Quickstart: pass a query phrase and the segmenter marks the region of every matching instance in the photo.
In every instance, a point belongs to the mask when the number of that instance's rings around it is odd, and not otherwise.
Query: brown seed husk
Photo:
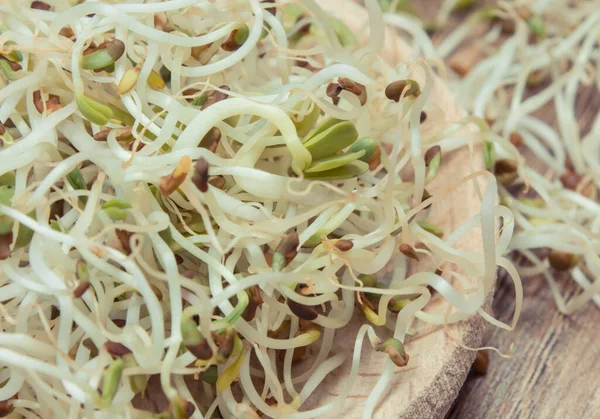
[[[223,333],[211,332],[211,336],[212,336],[215,343],[219,347],[218,355],[218,359],[223,363],[227,360],[233,351],[234,343],[236,332],[232,330],[227,330]]]
[[[369,170],[374,170],[378,167],[381,162],[381,148],[378,144],[373,153],[369,159],[368,163],[369,165]]]
[[[391,83],[386,87],[385,92],[386,97],[391,100],[398,102],[402,96],[403,92],[408,92],[411,88],[415,87],[419,89],[419,86],[413,86],[414,81],[410,80],[398,80]],[[418,96],[420,94],[418,90],[414,95]]]
[[[572,171],[567,171],[560,176],[560,180],[564,187],[571,190],[576,190],[583,177],[579,174]]]
[[[205,102],[204,102],[201,107],[201,111],[212,105],[226,99],[230,96],[226,93],[221,91],[213,91],[207,98]],[[225,85],[223,85],[219,87],[221,90],[230,91],[230,90],[229,86]]]
[[[104,347],[110,355],[114,358],[120,358],[127,354],[132,353],[130,349],[123,345],[117,342],[114,342],[108,341],[104,343]]]
[[[524,141],[521,135],[517,132],[512,132],[510,135],[510,140],[511,144],[515,146],[515,147],[519,147],[523,145]]]
[[[196,344],[186,346],[186,349],[195,356],[198,360],[208,360],[212,358],[213,352],[208,343],[208,339],[203,339],[202,341]]]
[[[0,417],[6,417],[13,413],[14,409],[14,408],[13,404],[11,400],[3,400],[5,401],[0,401]]]
[[[0,59],[8,63],[8,64],[14,72],[22,70],[22,66],[19,64],[10,60],[9,60],[3,56],[0,56]]]
[[[419,262],[419,258],[416,252],[413,247],[405,243],[402,243],[399,247],[400,252],[402,253],[406,256]]]
[[[241,316],[247,321],[251,321],[255,316],[257,308],[262,304],[263,304],[263,300],[260,291],[260,287],[257,285],[251,286],[253,287],[248,288],[247,292],[249,295],[249,303],[244,312]]]
[[[210,151],[214,153],[219,145],[220,141],[222,135],[220,129],[216,127],[212,127],[204,136],[200,143],[200,147],[206,148],[210,150]]]
[[[194,173],[192,180],[194,184],[200,191],[204,193],[208,191],[208,180],[209,176],[208,174],[209,168],[209,164],[204,158],[200,157],[195,164]]]
[[[189,171],[191,167],[191,159],[186,155],[181,158],[176,167],[171,174],[161,177],[159,187],[160,191],[163,196],[167,196],[174,192],[185,180]]]
[[[119,229],[115,229],[115,233],[120,243],[123,250],[124,250],[127,255],[131,254],[132,251],[130,243],[130,237],[131,237],[133,233],[123,230]]]
[[[59,35],[63,36],[67,38],[70,38],[74,36],[74,32],[71,26],[65,26],[59,31]]]
[[[119,130],[119,131],[116,135],[116,137],[117,141],[121,141],[125,140],[129,137],[131,136],[132,132],[131,128],[126,128]],[[113,129],[106,129],[101,131],[100,131],[93,136],[94,141],[107,141],[108,136],[112,130]]]
[[[124,44],[121,40],[115,39],[114,40],[110,42],[106,45],[106,49],[108,53],[114,61],[116,61],[122,56],[125,51],[125,46]]]
[[[36,109],[39,113],[43,113],[44,109],[43,103],[40,90],[37,90],[33,92],[33,102]]]
[[[314,320],[318,317],[318,313],[313,307],[304,305],[296,302],[290,299],[287,299],[287,304],[291,311],[299,318],[305,320],[310,320],[310,321]]]
[[[335,247],[344,252],[352,249],[354,244],[353,243],[352,241],[343,239],[342,240],[338,240],[335,244]]]
[[[13,239],[13,234],[14,233],[10,232],[5,234],[0,235],[0,260],[4,260],[8,258],[9,257],[11,252],[10,249]]]
[[[51,5],[46,3],[42,1],[36,1],[33,1],[30,6],[32,10],[33,9],[46,11],[50,11],[51,9]]]
[[[548,257],[549,262],[551,266],[555,269],[559,271],[567,271],[571,269],[577,265],[580,259],[580,257],[576,255],[566,252],[555,250],[551,250]]]
[[[496,175],[512,174],[517,172],[518,165],[516,160],[506,159],[501,159],[496,161],[494,171]]]
[[[80,298],[87,290],[90,286],[91,285],[89,281],[82,281],[80,282],[79,282],[73,293],[74,298]]]
[[[329,83],[326,89],[326,95],[331,98],[338,97],[342,90],[343,90],[339,84],[332,82],[333,83]]]

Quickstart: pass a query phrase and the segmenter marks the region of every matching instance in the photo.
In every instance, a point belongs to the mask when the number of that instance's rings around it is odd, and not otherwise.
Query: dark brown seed
[[[267,7],[265,7],[265,11],[274,15],[276,14],[276,9],[275,0],[265,0],[261,3],[265,5],[270,4],[274,5],[273,6]]]
[[[237,29],[234,29],[230,34],[226,41],[221,45],[221,47],[224,51],[231,52],[235,51],[240,48],[240,45],[235,41],[235,37],[238,31]]]
[[[70,38],[74,36],[74,33],[71,27],[72,26],[65,26],[59,31],[59,35],[63,36],[67,38]]]
[[[420,94],[420,88],[418,84],[414,85],[416,82],[412,80],[398,80],[391,83],[386,87],[385,92],[386,97],[398,103],[403,93],[406,89],[406,96],[412,95],[417,96]]]
[[[274,253],[280,253],[286,257],[292,253],[294,253],[294,257],[296,251],[299,244],[299,237],[297,231],[292,231],[285,236],[280,242],[276,248]]]
[[[11,400],[3,400],[5,401],[0,401],[0,417],[6,417],[14,412],[14,407]]]
[[[232,330],[228,330],[223,333],[211,332],[211,334],[215,343],[219,349],[218,353],[218,357],[223,364],[229,357],[233,351],[234,341],[236,333]]]
[[[501,159],[496,161],[494,171],[496,175],[512,174],[517,172],[517,161],[509,159]]]
[[[187,418],[188,418],[192,417],[195,411],[195,406],[191,403],[188,402],[185,408],[185,412],[184,413],[186,417]]]
[[[219,144],[222,135],[220,129],[216,127],[212,127],[206,134],[203,138],[200,143],[200,147],[208,149],[214,153]]]
[[[10,255],[10,247],[12,243],[13,239],[13,234],[14,233],[10,232],[5,234],[0,235],[0,260],[4,260],[8,258]]]
[[[205,102],[204,102],[201,107],[201,111],[212,105],[226,99],[230,96],[226,93],[221,91],[213,91],[207,98]],[[225,85],[221,86],[220,87],[221,90],[230,91],[230,90],[229,86]]]
[[[434,273],[439,276],[440,276],[444,273],[443,272],[441,269],[437,268]]]
[[[192,181],[197,188],[203,193],[208,191],[208,176],[209,164],[204,158],[200,157],[197,161],[195,165],[194,172],[192,179]]]
[[[567,171],[560,176],[560,180],[564,187],[571,190],[576,190],[583,177],[583,176],[576,173],[572,171]]]
[[[123,230],[119,229],[115,229],[115,233],[120,243],[122,248],[128,256],[132,251],[130,241],[130,237],[131,237],[133,233]]]
[[[185,99],[187,102],[192,103],[195,98],[190,96],[193,96],[200,92],[200,90],[192,88],[190,89],[186,89],[182,91],[182,95]]]
[[[130,151],[134,151],[134,147],[135,145],[135,150],[136,152],[139,151],[144,148],[145,144],[141,142],[137,142],[137,146],[136,143],[136,141],[131,141],[127,144],[126,148]]]
[[[41,10],[46,11],[50,11],[51,7],[52,6],[42,1],[33,1],[31,4],[31,9]]]
[[[416,252],[413,247],[407,244],[403,243],[399,247],[400,252],[404,254],[406,256],[419,262],[419,258]]]
[[[296,302],[290,299],[287,299],[287,304],[291,311],[299,318],[305,320],[310,320],[310,321],[314,320],[318,317],[318,313],[313,307],[304,305]]]
[[[120,343],[108,341],[104,343],[104,347],[110,355],[114,358],[119,358],[132,352],[130,349]]]
[[[476,357],[471,369],[475,374],[480,375],[484,375],[487,373],[489,362],[489,350],[478,350],[476,356]]]
[[[330,83],[329,83],[326,89],[326,95],[329,97],[333,98],[338,97],[342,90],[341,86],[336,83],[332,82]]]
[[[108,136],[112,130],[113,129],[106,129],[101,131],[100,131],[93,136],[94,141],[106,141]],[[120,131],[116,136],[117,141],[121,141],[126,139],[131,136],[131,128],[125,128],[127,129],[120,130]]]
[[[345,78],[339,78],[338,81],[339,84],[342,89],[350,92],[358,96],[362,93],[363,89],[359,84],[349,79]]]
[[[427,114],[423,111],[420,114],[420,123],[424,123],[425,122],[427,118]]]
[[[8,64],[14,72],[22,70],[22,66],[19,64],[10,60],[9,60],[2,56],[0,56],[0,59],[8,63]]]
[[[213,352],[208,343],[208,339],[203,339],[200,343],[192,345],[186,345],[186,349],[191,353],[198,359],[203,360],[209,360],[213,356]]]
[[[44,109],[43,103],[40,90],[37,90],[33,92],[33,102],[36,109],[39,113],[43,113]]]
[[[255,316],[257,308],[262,304],[263,304],[263,300],[261,295],[259,285],[255,285],[246,290],[249,296],[249,303],[244,312],[241,316],[247,321],[251,321]]]
[[[428,167],[430,163],[433,159],[438,153],[441,153],[441,147],[438,145],[434,145],[436,146],[433,146],[427,150],[424,156],[425,165]]]
[[[268,406],[273,407],[277,407],[278,405],[277,399],[274,397],[270,397],[266,399],[265,398],[265,402]]]
[[[182,413],[184,418],[190,418],[194,414],[195,410],[195,406],[191,403],[186,400],[180,397],[182,410],[176,408],[171,404],[169,404],[169,409],[170,417],[175,418],[180,418]]]
[[[178,265],[182,264],[184,261],[184,259],[179,255],[175,254],[175,260]]]
[[[114,324],[119,328],[124,328],[126,324],[126,320],[122,319],[111,319]]]
[[[306,35],[310,33],[310,24],[304,24],[299,28],[298,33],[302,35]],[[297,17],[296,22],[297,23],[306,18],[306,16],[302,15],[301,15]]]
[[[89,281],[83,281],[79,282],[73,293],[74,298],[81,298],[81,297],[87,290],[90,286],[91,285]]]
[[[332,103],[337,106],[339,104],[340,98],[338,97],[332,97]]]
[[[368,163],[369,165],[369,170],[374,170],[378,167],[381,162],[381,147],[378,145],[375,149],[375,150],[369,159]]]
[[[108,53],[113,59],[115,61],[117,61],[123,54],[125,50],[125,46],[124,44],[121,40],[115,39],[114,40],[106,45],[106,49]]]
[[[512,132],[510,135],[510,140],[511,144],[515,146],[515,147],[519,147],[523,145],[524,141],[521,135],[517,132]]]
[[[0,125],[0,135],[4,135],[6,131],[5,128],[5,127],[1,122]]]
[[[347,251],[351,250],[353,247],[353,242],[349,240],[341,239],[342,240],[338,240],[335,244],[335,247],[344,252]]]
[[[573,254],[556,250],[551,250],[548,257],[551,266],[555,269],[559,271],[567,271],[571,269],[577,265],[579,261],[579,257]]]

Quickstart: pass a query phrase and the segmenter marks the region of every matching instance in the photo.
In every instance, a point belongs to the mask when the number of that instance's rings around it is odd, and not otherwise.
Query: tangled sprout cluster
[[[561,312],[569,314],[593,301],[600,308],[600,205],[597,200],[600,183],[600,116],[597,105],[600,94],[600,1],[500,1],[494,6],[481,7],[478,1],[449,0],[443,3],[433,21],[421,22],[415,16],[415,10],[408,1],[382,2],[387,11],[386,20],[410,22],[422,40],[426,30],[442,30],[457,9],[471,11],[467,19],[435,45],[428,41],[424,49],[432,60],[446,60],[452,71],[449,84],[458,102],[475,116],[486,120],[495,135],[488,149],[488,167],[497,176],[502,202],[514,212],[516,232],[508,248],[522,262],[518,269],[523,277],[544,275]],[[562,282],[567,278],[578,283],[580,292],[572,298],[561,295]],[[581,117],[590,121],[590,129],[581,124]],[[555,115],[551,120],[542,116]]]
[[[408,365],[404,342],[415,319],[437,325],[459,322],[477,313],[504,328],[481,309],[500,265],[514,275],[520,307],[519,275],[504,257],[512,232],[512,215],[496,203],[496,181],[488,171],[475,171],[465,178],[445,179],[446,189],[431,195],[427,188],[443,165],[443,156],[460,148],[466,159],[480,159],[473,147],[484,143],[489,161],[491,143],[508,143],[490,132],[482,118],[446,119],[444,107],[431,95],[434,78],[426,61],[391,63],[383,59],[384,17],[376,0],[366,1],[369,39],[354,34],[345,23],[321,9],[317,1],[195,0],[143,2],[2,1],[0,37],[0,134],[0,415],[71,417],[233,417],[319,417],[340,411],[356,380],[363,339],[388,358],[384,372]],[[430,221],[430,207],[442,205],[447,193],[462,183],[478,187],[480,211],[450,232]],[[576,192],[559,193],[532,210],[566,220],[592,215],[596,204]],[[353,364],[340,395],[309,411],[302,406],[327,376],[344,362]],[[336,332],[358,319],[362,324],[354,343],[336,341]],[[473,229],[481,229],[482,249],[459,249],[457,244]],[[365,416],[372,414],[390,377],[388,373],[369,396]],[[446,314],[424,312],[434,289],[448,305]],[[531,119],[522,134],[533,147],[545,128]],[[506,133],[524,124],[518,103],[505,120]],[[169,405],[149,413],[144,403],[158,392],[165,395]],[[536,191],[554,191],[547,182],[519,169]],[[493,88],[485,87],[474,113],[480,117]],[[586,163],[583,145],[572,158],[577,168]],[[571,90],[567,82],[555,85],[555,98]],[[566,221],[560,238],[578,234]],[[347,360],[340,346],[355,347],[353,358]],[[158,378],[158,389],[148,391],[149,378]],[[521,84],[524,69],[515,67],[514,75]],[[577,206],[577,213],[550,203]],[[547,159],[560,166],[562,155]],[[504,220],[504,228],[496,235],[498,220]],[[532,224],[520,214],[517,224]],[[416,52],[426,46],[419,37]],[[420,259],[419,269],[407,269]],[[520,240],[537,240],[529,233]]]

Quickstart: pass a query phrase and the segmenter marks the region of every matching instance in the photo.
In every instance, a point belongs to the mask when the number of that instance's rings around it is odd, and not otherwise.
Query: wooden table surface
[[[446,419],[494,418],[600,418],[600,309],[592,303],[573,315],[566,316],[559,313],[544,277],[523,278],[524,288],[523,311],[515,332],[508,332],[495,328],[490,328],[486,344],[498,348],[504,353],[508,352],[511,343],[516,343],[512,359],[504,359],[491,351],[488,373],[484,376],[469,375]],[[577,103],[577,114],[582,136],[588,132],[595,117],[600,110],[600,93],[594,87],[580,90]],[[500,276],[493,306],[496,317],[505,322],[510,323],[514,309],[514,293],[511,281]],[[566,301],[578,294],[582,290],[566,275],[560,282]],[[416,5],[422,16],[433,16],[441,0],[422,0]],[[536,112],[536,116],[556,127],[554,109],[552,104]],[[531,161],[533,167],[542,167]]]

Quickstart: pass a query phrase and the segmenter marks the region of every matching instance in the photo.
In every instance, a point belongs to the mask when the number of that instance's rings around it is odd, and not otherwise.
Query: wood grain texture
[[[511,343],[515,342],[514,356],[510,359],[504,359],[494,353],[490,353],[490,364],[486,377],[470,375],[446,419],[513,418],[600,418],[600,339],[597,334],[600,321],[600,310],[591,303],[580,311],[570,316],[565,316],[559,313],[544,277],[524,278],[524,300],[523,311],[516,330],[511,333],[489,327],[486,344],[507,352]],[[577,96],[576,113],[582,137],[589,131],[594,120],[600,109],[600,92],[593,88],[580,88]],[[500,279],[492,308],[496,317],[505,322],[510,320],[514,309],[514,294],[511,280]],[[582,290],[565,274],[562,279],[562,294],[568,301]],[[533,114],[556,128],[556,116],[551,103]],[[419,12],[426,16],[433,16],[441,0],[424,0],[418,3]],[[528,164],[544,173],[545,167],[528,155]],[[465,17],[460,15],[455,18],[454,25]],[[478,4],[490,4],[495,2],[478,0]],[[446,32],[436,36],[442,38]]]

